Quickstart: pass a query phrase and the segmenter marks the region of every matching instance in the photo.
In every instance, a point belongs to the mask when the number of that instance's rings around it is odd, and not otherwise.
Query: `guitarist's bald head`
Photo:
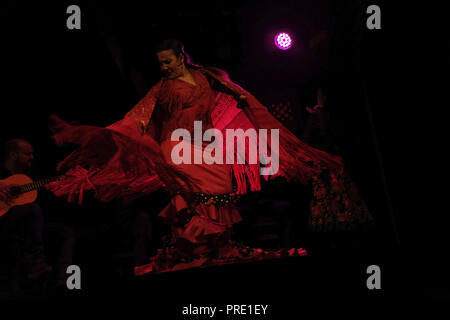
[[[26,170],[30,168],[34,157],[33,152],[32,145],[27,141],[23,139],[18,138],[9,140],[5,143],[4,148],[3,160],[5,167],[11,170],[12,169],[15,171],[21,171]]]
[[[9,140],[5,143],[4,147],[4,151],[3,155],[5,160],[9,158],[13,153],[17,153],[18,152],[26,146],[31,146],[31,144],[27,141],[23,139],[17,138]]]

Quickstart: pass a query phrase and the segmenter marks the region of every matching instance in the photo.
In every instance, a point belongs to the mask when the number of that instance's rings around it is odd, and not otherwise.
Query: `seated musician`
[[[16,206],[9,209],[4,215],[0,216],[0,236],[3,249],[0,253],[2,261],[8,263],[8,269],[12,274],[11,279],[15,279],[21,282],[33,279],[44,278],[49,276],[52,269],[45,261],[43,239],[43,216],[39,205],[35,203]],[[12,139],[7,142],[4,149],[3,162],[0,166],[0,180],[6,179],[12,175],[22,173],[26,173],[30,170],[33,159],[33,149],[30,143],[21,139]],[[10,187],[4,182],[0,181],[0,200],[5,203],[10,204],[13,198]]]

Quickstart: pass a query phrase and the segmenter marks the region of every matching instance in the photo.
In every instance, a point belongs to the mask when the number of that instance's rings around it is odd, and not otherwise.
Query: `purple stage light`
[[[282,50],[286,50],[290,48],[292,44],[292,40],[289,34],[282,32],[283,33],[278,33],[275,37],[275,43],[278,48]]]

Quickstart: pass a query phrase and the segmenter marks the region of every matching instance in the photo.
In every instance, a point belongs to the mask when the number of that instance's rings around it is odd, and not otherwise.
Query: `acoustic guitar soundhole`
[[[20,186],[10,186],[10,192],[13,197],[17,197],[18,196],[22,193],[21,192]]]

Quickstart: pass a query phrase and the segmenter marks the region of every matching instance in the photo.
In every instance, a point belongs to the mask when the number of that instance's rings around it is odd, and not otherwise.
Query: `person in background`
[[[355,234],[360,231],[374,230],[375,222],[365,202],[360,195],[357,187],[344,167],[337,176],[339,184],[328,183],[326,179],[314,179],[313,184],[313,196],[311,200],[311,213],[309,227],[319,238],[316,242],[324,244],[325,251],[329,249],[333,254],[351,248],[358,248],[363,244],[361,240],[355,241]],[[308,106],[307,110],[310,114],[303,135],[303,140],[313,147],[329,153],[340,154],[340,149],[337,142],[337,132],[327,107],[327,91],[321,86],[317,91],[317,104],[312,108]],[[339,214],[329,214],[326,208],[334,208]]]
[[[2,253],[2,260],[8,263],[10,272],[12,272],[11,283],[13,291],[19,288],[19,283],[29,280],[48,278],[52,270],[51,266],[47,264],[45,259],[43,238],[44,222],[43,215],[40,206],[36,203],[32,203],[13,207],[6,213],[0,217],[0,234],[2,244],[5,246],[5,252]],[[22,139],[12,139],[5,143],[3,161],[0,167],[0,179],[5,179],[14,174],[26,173],[30,170],[33,159],[33,150],[32,146],[29,142]],[[13,196],[8,185],[0,181],[0,200],[7,203],[11,203]]]
[[[334,126],[331,120],[330,115],[326,107],[327,96],[325,91],[322,87],[317,90],[317,103],[312,109],[309,105],[306,109],[311,114],[305,126],[303,134],[303,141],[314,147],[323,151],[335,154],[339,154],[339,148],[336,143],[336,134]]]
[[[55,205],[53,198],[39,196],[38,202],[15,206],[9,209],[0,219],[0,236],[5,247],[3,260],[9,265],[7,269],[12,273],[10,286],[13,291],[20,291],[26,287],[37,288],[42,290],[59,288],[65,285],[67,275],[66,271],[68,266],[72,264],[75,242],[75,232],[60,219],[53,219],[56,215],[61,216],[60,212],[52,215],[52,209]],[[33,147],[28,141],[21,139],[12,139],[5,143],[3,161],[0,167],[0,179],[4,179],[16,174],[25,174],[33,177],[31,170],[34,158]],[[13,200],[13,195],[8,185],[0,181],[0,200],[9,203]]]

